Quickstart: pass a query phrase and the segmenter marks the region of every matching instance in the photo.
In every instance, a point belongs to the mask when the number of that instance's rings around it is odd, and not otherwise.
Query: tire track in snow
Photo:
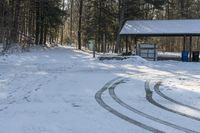
[[[122,114],[105,103],[102,98],[102,94],[111,87],[113,86],[116,81],[120,79],[121,78],[118,78],[114,79],[109,82],[100,90],[96,93],[95,98],[99,105],[101,106],[108,111],[116,116],[117,116],[122,119],[126,121],[142,128],[152,132],[159,133],[164,133],[163,131],[159,130],[144,124],[140,122],[128,117],[128,116]]]
[[[153,93],[150,89],[149,85],[149,81],[148,80],[145,84],[146,98],[150,103],[160,108],[170,112],[175,113],[182,116],[192,119],[199,121],[200,121],[200,118],[193,116],[190,115],[182,112],[176,111],[172,109],[166,107],[160,104],[154,100],[152,96],[153,96]],[[153,87],[157,87],[161,85],[160,84],[157,84]]]
[[[165,99],[176,104],[189,108],[196,111],[200,112],[200,109],[186,104],[179,102],[169,97],[160,91],[160,87],[161,83],[162,82],[156,83],[160,85],[155,86],[154,89],[156,93]]]
[[[115,92],[115,90],[116,86],[122,83],[124,83],[125,79],[121,79],[120,81],[116,82],[110,87],[109,88],[109,93],[112,98],[118,103],[125,108],[137,114],[146,118],[154,121],[161,124],[171,127],[184,132],[189,133],[200,133],[186,128],[185,128],[171,123],[157,118],[147,114],[136,109],[132,107],[124,102],[118,97],[117,96]]]
[[[4,111],[4,110],[8,109],[8,106],[5,107],[1,108],[0,107],[0,112]]]

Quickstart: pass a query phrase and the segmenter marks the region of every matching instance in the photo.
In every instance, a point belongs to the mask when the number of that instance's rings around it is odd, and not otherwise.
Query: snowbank
[[[103,63],[114,64],[136,64],[134,65],[139,64],[149,64],[150,62],[143,58],[139,56],[107,56],[107,57],[112,59],[107,60],[106,59],[102,61]],[[118,58],[120,59],[117,59]]]

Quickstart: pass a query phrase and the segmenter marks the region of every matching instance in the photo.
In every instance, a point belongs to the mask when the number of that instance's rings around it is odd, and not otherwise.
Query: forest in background
[[[64,1],[60,0],[0,0],[0,42],[1,44],[2,42],[4,51],[9,50],[9,49],[17,46],[18,45],[23,48],[30,46],[31,44],[40,45],[44,45],[48,43],[52,43],[56,41],[60,35],[59,34],[61,28],[64,24],[64,20],[66,15],[66,11],[64,9]]]
[[[124,47],[124,38],[120,38],[118,33],[126,20],[148,20],[157,19],[161,20],[172,19],[200,19],[200,0],[127,0],[0,0],[0,44],[3,44],[4,51],[19,44],[23,48],[28,47],[32,44],[39,45],[67,44],[74,45],[79,49],[86,49],[90,48],[89,42],[93,42],[95,44],[97,52],[115,52],[122,51]],[[167,51],[182,51],[183,37],[161,37],[159,38],[137,38],[137,42],[152,42],[160,45],[159,46],[160,50]],[[200,37],[193,37],[193,49],[200,49]],[[129,38],[129,51],[133,51],[135,44],[135,38]],[[189,38],[185,41],[188,42]]]

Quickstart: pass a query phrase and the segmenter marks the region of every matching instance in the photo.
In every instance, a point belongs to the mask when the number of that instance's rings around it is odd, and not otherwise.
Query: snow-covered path
[[[200,121],[179,115],[175,113],[164,110],[152,104],[146,99],[145,82],[150,80],[150,88],[152,92],[152,99],[164,107],[193,116],[200,119],[200,112],[175,103],[160,96],[153,88],[157,82],[162,82],[159,90],[168,97],[176,101],[200,109],[200,63],[185,63],[172,61],[158,62],[149,62],[137,57],[122,61],[99,61],[88,54],[69,47],[60,47],[46,50],[33,50],[29,53],[25,53],[17,55],[10,55],[6,57],[0,57],[0,133],[92,133],[124,133],[157,131],[168,132],[200,132]],[[121,83],[116,84],[115,87],[107,86],[107,91],[102,92],[101,99],[112,109],[131,120],[127,121],[114,115],[99,105],[95,98],[95,94],[103,88],[106,83],[118,77],[129,79]],[[151,127],[151,131],[132,122],[133,120],[139,122],[147,127]],[[124,107],[123,105],[129,105]]]

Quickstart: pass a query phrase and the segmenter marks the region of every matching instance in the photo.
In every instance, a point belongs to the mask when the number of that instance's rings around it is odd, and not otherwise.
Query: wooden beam
[[[135,40],[135,45],[137,45],[137,37],[133,37],[135,38],[134,42]]]
[[[137,44],[137,37],[136,36],[134,37],[135,43],[135,54],[138,55],[138,54],[137,51],[138,53]]]
[[[184,38],[183,43],[183,51],[187,50],[186,49],[186,36],[184,34],[184,36],[183,40]]]
[[[126,36],[126,56],[128,53],[128,36]]]
[[[192,36],[190,36],[190,54],[189,59],[190,57],[190,63],[192,60]]]

